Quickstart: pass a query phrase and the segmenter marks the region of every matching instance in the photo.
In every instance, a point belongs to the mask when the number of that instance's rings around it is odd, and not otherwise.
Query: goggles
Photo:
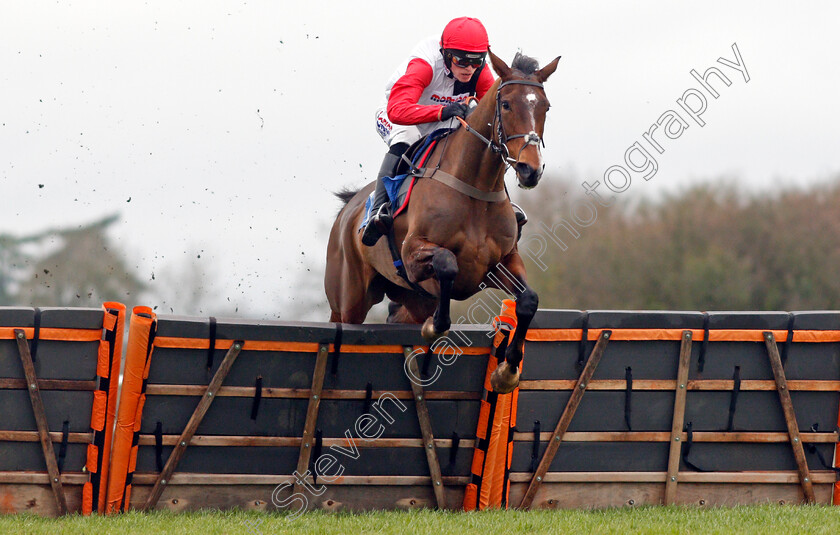
[[[453,65],[464,68],[467,67],[473,67],[478,68],[485,62],[485,53],[472,53],[449,51],[450,60]]]

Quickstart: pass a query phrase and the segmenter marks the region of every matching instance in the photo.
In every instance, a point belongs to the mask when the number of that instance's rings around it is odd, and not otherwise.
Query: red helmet
[[[441,49],[454,49],[467,52],[482,53],[487,52],[489,45],[489,41],[486,29],[478,19],[469,17],[460,17],[450,21],[444,29],[441,39]]]

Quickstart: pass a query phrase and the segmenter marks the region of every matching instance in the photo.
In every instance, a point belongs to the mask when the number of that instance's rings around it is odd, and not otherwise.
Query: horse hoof
[[[425,340],[431,343],[444,336],[448,336],[449,330],[442,332],[442,333],[435,330],[433,318],[429,317],[424,323],[421,329],[421,334]]]
[[[500,394],[506,394],[511,392],[518,387],[520,374],[518,367],[515,371],[511,371],[511,368],[506,361],[498,365],[491,375],[490,381],[493,391]]]
[[[433,341],[435,338],[435,334],[434,330],[433,321],[430,316],[424,323],[421,329],[421,334],[425,340],[429,341]]]

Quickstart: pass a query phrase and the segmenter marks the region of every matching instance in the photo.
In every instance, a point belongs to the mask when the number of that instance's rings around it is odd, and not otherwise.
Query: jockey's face
[[[451,71],[454,78],[463,83],[469,82],[476,70],[478,66],[470,65],[464,67],[453,64],[451,66]]]

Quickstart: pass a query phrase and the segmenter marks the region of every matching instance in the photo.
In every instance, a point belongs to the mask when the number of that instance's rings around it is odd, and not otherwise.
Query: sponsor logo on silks
[[[380,113],[377,117],[377,123],[382,125],[382,126],[390,131],[392,128],[392,124],[386,119],[384,115]]]
[[[434,94],[430,98],[431,101],[439,103],[446,103],[463,102],[470,96],[466,94],[455,96],[445,96]]]
[[[391,123],[387,120],[383,114],[378,114],[376,124],[377,130],[381,137],[386,138],[389,136],[393,128]]]

